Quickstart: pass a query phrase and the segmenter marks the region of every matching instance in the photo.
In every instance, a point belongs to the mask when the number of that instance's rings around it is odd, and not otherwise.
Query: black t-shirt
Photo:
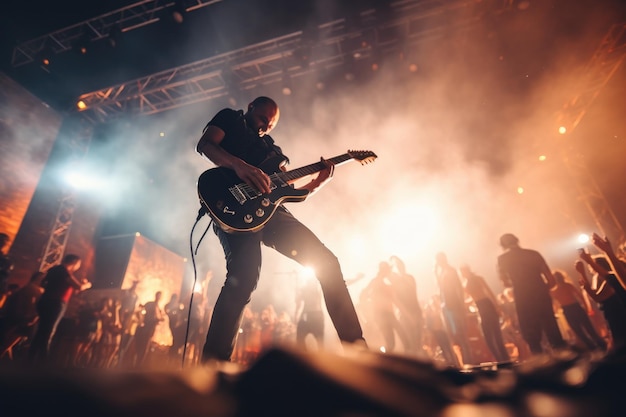
[[[542,275],[545,263],[545,260],[539,252],[533,250],[520,248],[513,248],[498,257],[498,266],[502,274],[506,274],[512,283],[516,299],[532,300],[543,294],[549,294],[549,289]]]
[[[45,289],[44,293],[41,297],[48,299],[63,299],[70,288],[76,289],[80,289],[80,286],[72,278],[71,274],[64,265],[56,265],[49,269],[43,281],[43,285]]]
[[[220,145],[225,150],[229,153],[237,157],[254,166],[258,166],[269,157],[275,156],[279,156],[288,161],[278,146],[274,144],[273,139],[268,135],[261,137],[248,126],[242,110],[222,109],[211,120],[207,125],[216,126],[225,132],[225,136]]]

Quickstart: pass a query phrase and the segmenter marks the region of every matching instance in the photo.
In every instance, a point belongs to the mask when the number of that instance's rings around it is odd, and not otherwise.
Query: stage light
[[[286,96],[290,96],[293,93],[292,88],[291,77],[286,72],[283,76],[282,83],[282,94]]]
[[[562,126],[561,125],[558,129],[558,131],[561,135],[565,135],[563,134],[567,133],[567,131],[566,127]]]
[[[406,67],[410,73],[414,73],[418,71],[418,66],[413,56],[408,47],[403,47],[401,51],[398,54],[398,60],[403,64],[401,65]]]
[[[314,278],[316,275],[315,270],[311,267],[304,267],[302,270],[301,276],[308,279],[309,278]]]
[[[83,55],[87,54],[89,45],[90,45],[90,40],[89,36],[85,33],[83,33],[76,42],[75,46],[75,50],[80,54]]]
[[[96,189],[101,190],[105,183],[102,179],[93,176],[86,173],[76,170],[68,171],[63,175],[65,182],[73,188],[77,190],[94,190]]]
[[[546,161],[547,157],[544,155],[540,155],[538,159],[540,160],[538,161],[544,162],[542,161]]]
[[[186,12],[186,10],[183,4],[182,0],[176,0],[174,4],[172,13],[172,17],[175,22],[179,24],[182,24],[184,20],[184,15]]]
[[[578,237],[577,240],[579,244],[587,244],[590,240],[590,238],[588,234],[581,233]]]
[[[40,60],[41,64],[45,67],[47,67],[51,66],[53,59],[54,58],[52,58],[55,53],[53,49],[50,45],[45,45],[43,49],[40,54]]]
[[[82,111],[86,109],[87,107],[86,103],[82,100],[79,100],[76,104],[77,109],[80,111]]]
[[[524,188],[520,186],[520,187],[517,188],[517,193],[521,195],[522,194],[523,194],[525,190],[524,189]]]

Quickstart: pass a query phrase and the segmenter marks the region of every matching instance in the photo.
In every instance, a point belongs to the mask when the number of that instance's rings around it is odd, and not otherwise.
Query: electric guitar
[[[231,169],[220,167],[210,169],[201,174],[198,180],[197,187],[201,205],[221,228],[228,233],[243,232],[250,232],[259,230],[268,222],[275,212],[278,206],[284,202],[298,202],[306,199],[308,191],[295,189],[290,182],[326,169],[326,165],[321,161],[286,172],[280,171],[280,164],[285,161],[281,156],[269,158],[259,167],[269,175],[271,182],[269,194],[262,194],[255,188],[242,181]],[[337,166],[352,160],[357,160],[363,164],[373,162],[378,156],[370,151],[356,151],[350,150],[346,153],[327,160]]]

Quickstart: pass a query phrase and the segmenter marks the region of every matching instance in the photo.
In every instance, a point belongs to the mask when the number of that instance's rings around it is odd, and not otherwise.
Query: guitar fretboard
[[[298,179],[311,174],[324,170],[327,166],[321,161],[315,163],[298,168],[291,171],[276,174],[279,178],[286,182]],[[347,153],[328,159],[328,161],[332,162],[336,166],[349,161],[353,158]]]

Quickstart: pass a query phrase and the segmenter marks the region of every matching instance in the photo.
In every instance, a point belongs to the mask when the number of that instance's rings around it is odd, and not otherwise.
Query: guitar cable
[[[194,291],[197,280],[197,269],[195,261],[195,256],[197,254],[200,244],[204,238],[213,223],[213,219],[212,218],[199,240],[194,251],[193,246],[193,235],[195,228],[203,216],[207,214],[207,210],[202,206],[200,207],[196,220],[191,228],[190,237],[190,249],[193,268],[193,280],[188,311],[186,329],[181,364],[181,368],[184,368],[185,361],[191,320],[191,313],[192,311]]]

